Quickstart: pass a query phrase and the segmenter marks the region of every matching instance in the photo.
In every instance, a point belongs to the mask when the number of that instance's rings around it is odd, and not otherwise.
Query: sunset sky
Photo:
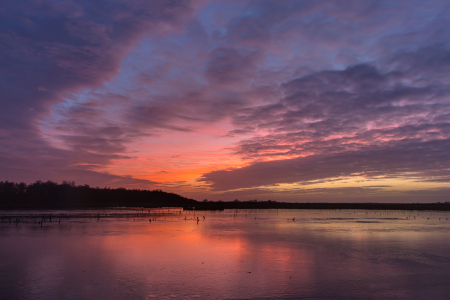
[[[450,2],[446,0],[336,0],[332,1],[158,0],[76,0],[72,1],[38,0],[3,0],[0,4],[0,181],[31,182],[38,180],[67,181],[94,186],[159,189],[199,200],[272,200],[296,202],[426,202],[450,201]]]

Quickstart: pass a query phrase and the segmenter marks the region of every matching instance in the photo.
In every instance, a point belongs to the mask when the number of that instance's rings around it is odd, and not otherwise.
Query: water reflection
[[[0,289],[5,299],[99,299],[202,298],[217,299],[288,298],[297,299],[302,297],[344,299],[360,298],[373,299],[385,298],[446,299],[450,291],[450,227],[449,212],[357,211],[260,210],[253,211],[197,212],[189,212],[153,217],[151,224],[148,218],[139,217],[119,218],[78,218],[37,226],[30,222],[16,225],[5,221],[0,224]]]

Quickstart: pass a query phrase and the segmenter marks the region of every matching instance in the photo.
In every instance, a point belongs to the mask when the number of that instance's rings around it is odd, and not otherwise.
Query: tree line
[[[0,209],[58,209],[67,208],[110,207],[124,206],[125,207],[184,207],[195,206],[197,201],[183,197],[174,193],[163,192],[162,190],[148,190],[117,188],[94,188],[87,185],[77,185],[73,182],[64,182],[60,184],[50,181],[45,182],[39,181],[29,184],[4,181],[0,181]]]

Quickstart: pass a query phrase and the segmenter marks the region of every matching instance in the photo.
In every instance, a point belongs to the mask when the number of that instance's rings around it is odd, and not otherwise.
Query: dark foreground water
[[[153,215],[151,224],[148,217],[72,218],[52,219],[53,223],[33,224],[40,218],[23,218],[17,225],[5,218],[0,225],[0,299],[245,299],[450,299],[450,214],[445,212],[362,211],[268,210],[240,211],[196,212],[184,212],[171,215]]]

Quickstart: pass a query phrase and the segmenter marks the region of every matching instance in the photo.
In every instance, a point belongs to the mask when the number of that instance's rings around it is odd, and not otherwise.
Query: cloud
[[[0,162],[1,170],[11,170],[7,173],[3,172],[2,178],[8,179],[14,174],[13,170],[29,170],[29,174],[35,172],[36,179],[48,176],[48,179],[60,178],[66,171],[68,176],[82,177],[81,173],[96,174],[107,183],[116,178],[119,182],[130,183],[132,179],[95,172],[88,166],[106,164],[113,158],[126,157],[120,154],[125,150],[123,143],[136,133],[134,129],[119,128],[117,124],[106,124],[97,119],[102,114],[102,110],[88,105],[78,104],[68,107],[63,105],[57,120],[48,121],[53,106],[64,101],[73,93],[88,88],[97,88],[118,74],[121,61],[128,52],[143,36],[158,29],[161,24],[175,29],[185,17],[192,12],[191,6],[194,1],[158,1],[151,4],[145,1],[121,1],[68,1],[62,2],[18,1],[7,1],[2,3],[1,20],[2,24],[0,32],[2,65],[0,69],[0,129],[11,133],[2,148],[4,158]],[[41,126],[56,124],[55,130],[59,131],[52,139],[57,138],[65,151],[61,151],[42,138]],[[38,170],[36,163],[24,164],[30,156],[44,166],[52,164],[54,169]],[[16,161],[16,166],[11,166],[10,160]],[[19,154],[24,155],[21,162]],[[79,165],[75,170],[72,165]],[[147,180],[140,183],[148,184]]]
[[[211,53],[212,57],[206,72],[206,77],[215,83],[233,83],[250,76],[257,70],[255,65],[259,57],[258,53],[253,52],[247,53],[239,53],[238,50],[230,48],[216,48]]]
[[[48,112],[49,105],[61,101],[64,94],[76,91],[88,87],[95,87],[117,74],[121,60],[138,39],[161,23],[176,24],[189,12],[190,1],[162,1],[149,5],[141,1],[87,1],[50,3],[30,1],[22,2],[8,1],[2,5],[6,8],[1,14],[5,25],[0,33],[2,42],[0,54],[4,63],[0,73],[2,85],[2,110],[0,126],[27,128],[32,125],[33,119]],[[23,108],[34,108],[33,112],[24,112]]]
[[[130,159],[124,156],[112,153],[108,154],[103,152],[99,153],[94,153],[85,149],[63,150],[51,146],[46,142],[38,139],[31,141],[22,138],[22,142],[18,144],[17,142],[20,138],[12,141],[17,143],[3,143],[4,146],[0,152],[0,178],[11,181],[31,183],[38,179],[43,180],[50,180],[59,182],[66,181],[74,181],[78,184],[87,184],[94,186],[126,187],[131,188],[153,187],[158,183],[148,180],[136,179],[129,176],[120,176],[112,174],[99,170],[99,167],[106,164],[113,159]]]
[[[419,49],[416,53],[434,53],[426,59],[436,62],[432,65],[421,63],[421,57],[416,64],[409,54],[409,65],[402,61],[401,68],[384,71],[368,64],[353,65],[342,70],[328,70],[313,72],[289,81],[282,86],[285,96],[277,102],[266,105],[242,109],[233,119],[236,128],[229,135],[245,131],[248,127],[267,133],[258,137],[242,140],[235,148],[235,153],[249,160],[248,166],[239,169],[221,170],[206,173],[199,179],[210,184],[213,189],[222,190],[268,186],[284,183],[308,183],[352,176],[417,178],[422,181],[449,182],[450,156],[447,152],[450,141],[450,125],[448,116],[450,109],[448,81],[446,75],[438,78],[424,76],[431,74],[435,67],[438,71],[450,64],[446,52],[436,45],[435,50]]]
[[[434,132],[441,131],[444,135],[448,134],[446,121],[450,108],[448,98],[449,90],[447,82],[439,82],[433,77],[429,77],[417,79],[417,75],[422,73],[420,67],[408,72],[394,70],[384,73],[373,66],[365,64],[348,67],[342,70],[319,71],[293,80],[283,85],[285,97],[274,103],[268,105],[244,109],[234,116],[234,123],[239,127],[253,126],[262,129],[269,130],[273,133],[270,137],[297,139],[300,144],[310,141],[321,142],[335,138],[351,139],[356,142],[365,135],[366,140],[369,134],[377,132],[382,138],[382,133],[393,130],[405,132],[417,129],[416,133],[425,126],[434,127]],[[447,63],[444,58],[439,65],[440,68]],[[245,152],[245,140],[241,150]],[[390,139],[388,135],[384,138]]]
[[[346,151],[341,153],[312,155],[290,159],[258,162],[253,163],[246,167],[235,169],[214,171],[203,174],[200,180],[211,184],[212,188],[216,190],[227,190],[265,186],[287,183],[310,183],[315,181],[330,180],[337,178],[345,178],[353,176],[363,176],[369,178],[393,178],[397,177],[425,179],[435,181],[450,181],[450,156],[448,152],[450,140],[437,140],[428,142],[410,142],[391,147],[381,147],[356,151]]]

